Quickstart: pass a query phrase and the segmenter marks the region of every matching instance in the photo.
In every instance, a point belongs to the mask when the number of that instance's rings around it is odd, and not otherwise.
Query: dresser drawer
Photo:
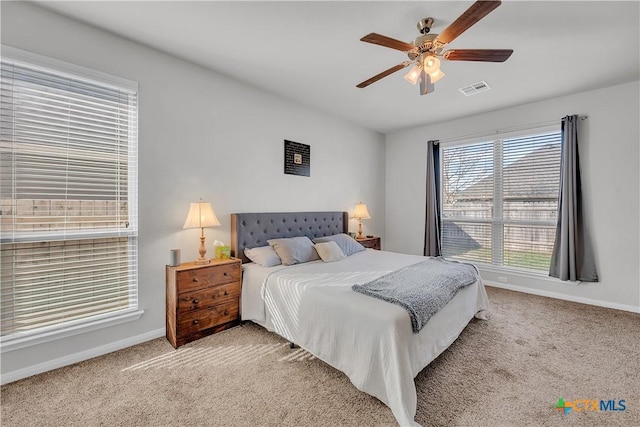
[[[227,284],[219,285],[209,288],[185,293],[181,293],[178,297],[178,306],[177,310],[179,315],[186,312],[203,309],[207,309],[217,305],[239,300],[240,292],[240,281]]]
[[[177,330],[178,336],[183,336],[203,330],[238,319],[239,313],[239,305],[237,301],[233,301],[226,304],[221,304],[207,309],[189,312],[182,315],[178,321]]]
[[[241,268],[239,264],[233,264],[207,267],[177,272],[177,283],[178,293],[186,292],[207,287],[239,281],[241,277]]]

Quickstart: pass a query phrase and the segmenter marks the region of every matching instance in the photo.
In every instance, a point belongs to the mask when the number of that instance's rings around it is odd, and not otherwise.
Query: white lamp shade
[[[416,84],[421,73],[422,67],[417,65],[414,65],[411,69],[404,77],[405,80],[410,83],[414,85]]]
[[[184,229],[191,228],[203,228],[221,225],[210,203],[201,201],[199,202],[194,202],[190,203],[190,209],[187,218],[183,227]]]
[[[434,72],[429,74],[431,83],[434,83],[441,79],[441,78],[445,76],[445,72],[444,74],[439,68],[438,70]]]
[[[366,204],[360,203],[358,204],[357,204],[354,210],[353,217],[353,218],[358,219],[369,219],[371,218],[367,208]]]
[[[436,72],[440,69],[440,63],[439,59],[434,56],[427,56],[424,58],[423,65],[424,69],[426,73],[430,74],[430,75]]]

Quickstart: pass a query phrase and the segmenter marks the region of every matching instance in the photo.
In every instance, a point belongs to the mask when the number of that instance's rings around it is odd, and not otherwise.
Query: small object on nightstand
[[[170,260],[169,265],[172,266],[177,266],[181,264],[181,250],[179,249],[171,249],[170,252]]]
[[[381,239],[380,237],[370,236],[365,236],[367,237],[357,238],[355,239],[366,248],[374,249],[377,250],[381,250]]]
[[[189,342],[234,326],[239,325],[239,304],[241,288],[241,260],[236,258],[210,260],[210,264],[201,265],[194,262],[173,266],[166,266],[166,336],[170,343],[176,348]]]
[[[229,259],[230,257],[230,246],[226,245],[221,245],[223,246],[217,246],[215,249],[215,255],[216,259]]]
[[[366,235],[367,238],[372,238],[375,236],[371,235]]]

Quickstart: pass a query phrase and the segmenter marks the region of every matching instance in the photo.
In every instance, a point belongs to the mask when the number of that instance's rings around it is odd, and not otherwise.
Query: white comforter
[[[414,381],[415,376],[453,342],[475,314],[489,309],[489,304],[485,290],[480,280],[462,290],[415,335],[412,331],[409,315],[402,307],[354,292],[350,287],[356,283],[365,283],[392,271],[421,261],[424,257],[371,250],[366,250],[337,262],[327,263],[319,261],[286,267],[280,266],[265,268],[250,263],[244,266],[241,312],[242,319],[253,321],[295,343],[327,363],[345,373],[358,389],[378,398],[389,407],[400,425],[417,425],[414,420],[417,406],[417,396]]]

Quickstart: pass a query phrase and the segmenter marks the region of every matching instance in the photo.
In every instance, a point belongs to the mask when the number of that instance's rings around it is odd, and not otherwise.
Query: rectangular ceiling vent
[[[481,81],[476,83],[465,86],[458,90],[466,96],[469,96],[477,94],[491,89],[491,88],[486,81]]]

